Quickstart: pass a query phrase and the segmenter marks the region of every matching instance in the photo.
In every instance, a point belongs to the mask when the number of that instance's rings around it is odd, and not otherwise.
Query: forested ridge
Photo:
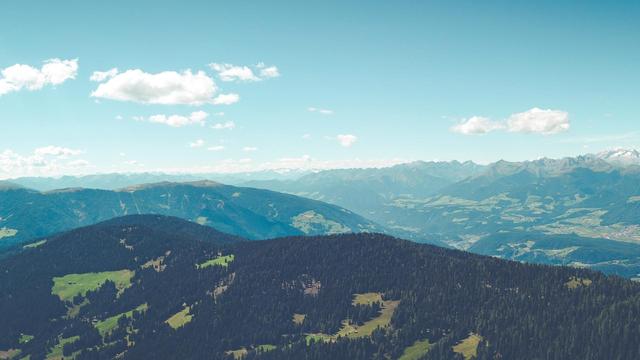
[[[351,234],[317,237],[293,237],[251,243],[183,220],[159,216],[131,216],[63,233],[0,262],[0,353],[5,357],[39,359],[234,359],[465,359],[634,359],[640,357],[640,285],[624,279],[582,269],[523,264],[401,240],[378,234]]]

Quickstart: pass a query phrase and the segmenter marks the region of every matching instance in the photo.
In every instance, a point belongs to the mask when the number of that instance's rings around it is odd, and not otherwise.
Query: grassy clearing
[[[295,325],[302,325],[306,317],[306,314],[302,314],[294,313],[293,318],[292,320]]]
[[[33,337],[35,336],[26,334],[21,334],[20,339],[19,337],[19,342],[20,344],[24,344],[28,343],[35,338]]]
[[[43,245],[47,242],[46,238],[45,240],[40,240],[40,241],[29,244],[23,246],[23,249],[29,249],[36,248]]]
[[[350,333],[348,336],[350,338],[359,338],[371,336],[371,335],[376,329],[388,327],[391,321],[393,314],[398,306],[400,302],[398,301],[384,301],[381,314],[377,317],[364,323],[362,326],[354,326],[355,332]]]
[[[214,266],[228,267],[230,263],[234,261],[235,257],[232,253],[229,255],[223,256],[219,256],[215,258],[199,264],[195,264],[197,269],[202,269]]]
[[[412,345],[406,348],[403,353],[399,360],[417,360],[426,355],[432,346],[428,339],[418,340]]]
[[[6,238],[15,236],[18,232],[18,230],[4,227],[2,228],[0,228],[0,239],[5,238],[6,236]]]
[[[246,348],[243,348],[235,350],[231,350],[224,352],[228,355],[232,355],[235,360],[239,360],[246,356],[248,353],[247,349]]]
[[[347,233],[351,232],[351,229],[335,221],[327,219],[321,214],[317,213],[313,210],[309,210],[291,218],[292,221],[291,226],[300,230],[306,234],[322,233],[327,234],[334,234]]]
[[[592,284],[592,280],[587,278],[580,278],[573,276],[565,283],[565,286],[569,289],[575,289],[581,286],[585,286],[586,287],[591,285]]]
[[[370,292],[372,293],[356,294],[355,295],[354,299],[352,302],[353,305],[370,305],[377,302],[382,303],[383,303],[382,297],[382,293]]]
[[[389,326],[393,315],[400,302],[401,301],[382,301],[382,306],[380,315],[366,322],[361,326],[354,324],[348,319],[343,320],[341,329],[335,335],[321,334],[323,333],[306,334],[306,340],[307,344],[320,341],[325,342],[335,342],[338,338],[345,337],[351,339],[356,339],[371,336],[374,331],[379,328],[385,328]],[[356,304],[356,299],[359,301],[370,301],[378,298],[374,295],[378,293],[369,293],[367,294],[355,294],[354,305]]]
[[[131,278],[134,276],[135,272],[126,269],[124,270],[95,273],[75,274],[71,274],[60,277],[53,277],[54,284],[52,288],[52,294],[58,296],[61,301],[70,301],[77,295],[86,296],[87,291],[94,291],[100,288],[105,282],[109,280],[114,282],[120,294],[127,288],[131,286]]]
[[[311,334],[307,334],[305,338],[306,340],[307,345],[309,345],[315,342],[334,342],[337,338],[336,336],[324,334],[322,333],[315,333]]]
[[[467,360],[477,357],[477,349],[479,345],[483,338],[477,334],[471,333],[469,336],[456,345],[452,347],[453,352],[460,354]]]
[[[118,322],[122,317],[131,318],[134,312],[145,312],[148,308],[148,304],[146,303],[137,307],[133,310],[110,317],[102,321],[95,323],[94,326],[98,331],[103,338],[117,328]]]
[[[74,359],[77,353],[72,354],[72,356],[68,357],[63,356],[63,349],[64,345],[77,341],[81,337],[77,336],[66,338],[58,337],[58,343],[52,348],[51,348],[46,358],[48,360],[61,360]]]
[[[190,310],[190,307],[185,305],[185,307],[179,312],[175,314],[165,321],[171,328],[176,329],[180,328],[188,323],[193,319],[193,315],[189,314]]]

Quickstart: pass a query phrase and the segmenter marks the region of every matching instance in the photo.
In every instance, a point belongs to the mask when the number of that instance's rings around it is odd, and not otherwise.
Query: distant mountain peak
[[[595,154],[595,158],[596,157],[603,160],[615,165],[629,166],[630,165],[640,165],[640,153],[637,149],[615,148],[616,149],[606,150]]]

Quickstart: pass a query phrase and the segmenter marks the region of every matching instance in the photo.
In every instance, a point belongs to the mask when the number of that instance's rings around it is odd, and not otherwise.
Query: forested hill
[[[88,189],[66,189],[47,192],[40,192],[15,186],[9,183],[0,184],[0,253],[34,238],[42,237],[82,226],[86,226],[120,216],[135,214],[156,214],[174,216],[207,225],[223,231],[250,239],[264,239],[284,236],[303,235],[319,235],[350,232],[382,231],[377,225],[348,210],[322,202],[266,190],[230,186],[208,181],[186,183],[159,183],[135,186],[115,191]]]
[[[75,230],[32,245],[26,251],[0,261],[0,355],[4,357],[39,359],[331,359],[456,359],[476,357],[480,359],[632,359],[640,357],[640,286],[630,281],[575,268],[528,265],[410,242],[375,234],[355,234],[249,242],[183,220],[154,216],[133,216]]]

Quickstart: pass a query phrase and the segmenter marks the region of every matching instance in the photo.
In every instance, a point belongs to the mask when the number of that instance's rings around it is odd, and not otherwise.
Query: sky
[[[157,1],[61,2],[27,1],[0,3],[0,178],[70,174],[154,171],[181,172],[233,172],[288,168],[324,168],[384,166],[414,160],[472,160],[483,164],[501,159],[516,161],[546,157],[558,158],[619,147],[640,148],[640,21],[640,1],[332,1],[184,1],[162,4]]]

